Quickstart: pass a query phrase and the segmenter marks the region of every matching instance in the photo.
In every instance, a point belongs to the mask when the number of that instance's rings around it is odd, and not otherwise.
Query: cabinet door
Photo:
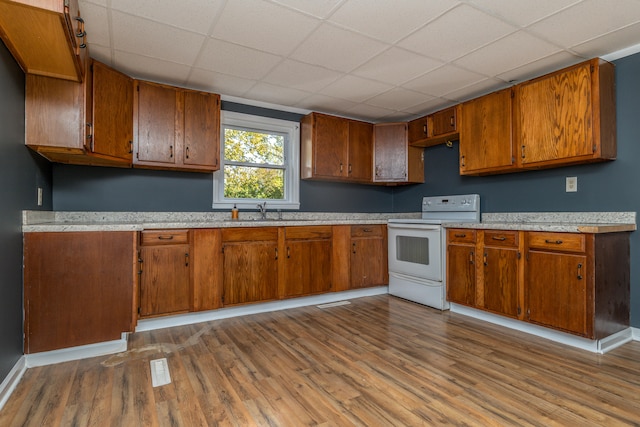
[[[522,153],[522,164],[524,165],[553,160],[584,156],[592,156],[594,152],[592,89],[590,63],[586,63],[580,66],[517,86],[518,102],[517,115]]]
[[[475,282],[476,278],[475,269],[475,247],[466,245],[453,245],[449,244],[447,248],[447,298],[450,302],[473,306],[475,305]]]
[[[387,248],[386,239],[380,237],[376,238],[352,238],[351,242],[350,277],[350,286],[352,289],[383,285],[388,284]]]
[[[88,126],[92,135],[90,143],[90,148],[93,154],[122,159],[124,164],[130,164],[132,160],[133,145],[133,79],[97,61],[93,61],[92,68],[92,91],[91,95],[92,105],[87,105],[88,109],[92,108],[92,118]]]
[[[387,123],[374,126],[374,144],[375,172],[374,181],[408,181],[408,156],[407,123]]]
[[[25,354],[33,353],[120,339],[122,332],[132,332],[135,326],[134,303],[134,269],[136,262],[136,232],[96,232],[24,233],[24,324]]]
[[[140,277],[140,317],[188,311],[190,307],[190,288],[189,245],[164,245],[162,246],[142,246],[140,250],[142,270]]]
[[[331,240],[327,238],[326,239],[302,240],[290,240],[286,242],[286,268],[284,288],[284,297],[293,297],[327,292],[331,289],[332,279],[332,274],[331,255],[332,251]]]
[[[460,174],[474,174],[495,171],[509,170],[515,166],[515,153],[513,148],[512,135],[512,89],[506,89],[463,103],[462,106],[460,128]]]
[[[278,277],[277,260],[278,256],[277,239],[273,241],[257,241],[227,242],[223,244],[223,305],[225,306],[277,299]]]
[[[457,107],[453,107],[446,109],[430,115],[430,119],[432,124],[431,129],[430,137],[435,137],[446,134],[453,133],[457,132]]]
[[[355,121],[349,121],[349,155],[348,174],[349,178],[354,180],[371,182],[373,178],[372,174],[373,164],[373,125],[368,123]]]
[[[532,250],[528,253],[525,291],[528,304],[527,317],[529,321],[584,336],[588,336],[588,310],[587,285],[588,270],[587,257],[582,255],[554,253],[545,251]]]
[[[412,144],[425,139],[429,137],[428,130],[428,116],[424,116],[413,120],[408,123],[408,142],[411,146]]]
[[[219,166],[220,136],[220,106],[219,95],[186,90],[183,92],[184,98],[184,133],[183,162],[185,166],[193,166],[201,170],[217,170]]]
[[[176,147],[177,131],[182,127],[181,116],[178,110],[178,98],[179,92],[172,88],[141,81],[137,81],[137,136],[135,142],[135,153],[134,164],[147,165],[164,165],[171,166],[176,164]]]
[[[346,177],[348,172],[348,153],[349,121],[342,118],[319,114],[315,114],[313,142],[313,164],[314,176],[319,177]]]
[[[518,250],[511,248],[499,248],[485,247],[483,255],[483,288],[484,302],[483,307],[488,310],[515,318],[518,316]]]

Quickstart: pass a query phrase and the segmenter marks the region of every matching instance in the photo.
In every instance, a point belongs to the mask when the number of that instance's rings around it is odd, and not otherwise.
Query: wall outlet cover
[[[577,185],[577,177],[566,177],[566,192],[577,192],[578,190]]]

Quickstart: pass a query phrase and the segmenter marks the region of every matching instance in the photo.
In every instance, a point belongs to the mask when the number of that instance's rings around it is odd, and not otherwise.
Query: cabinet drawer
[[[383,225],[352,225],[351,228],[351,237],[379,237],[383,236]]]
[[[470,229],[448,229],[447,232],[448,243],[464,243],[475,244],[476,238],[476,230]]]
[[[518,247],[518,232],[516,231],[484,230],[484,245],[487,246],[514,247]]]
[[[257,241],[277,241],[278,237],[278,227],[248,227],[246,228],[230,228],[222,229],[221,233],[223,242]]]
[[[188,243],[188,230],[146,230],[141,232],[141,245],[153,245],[176,244],[183,244]]]
[[[563,233],[539,232],[528,232],[528,247],[533,248],[575,252],[585,252],[585,235],[581,234]]]
[[[287,240],[296,239],[324,239],[332,237],[332,226],[302,226],[298,227],[285,227],[285,235]]]

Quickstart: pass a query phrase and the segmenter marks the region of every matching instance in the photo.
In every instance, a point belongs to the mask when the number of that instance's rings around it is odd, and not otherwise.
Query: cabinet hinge
[[[137,309],[137,313],[140,314],[141,314],[141,309],[139,306]]]
[[[512,89],[510,93],[511,98],[514,98],[515,96],[515,91]]]
[[[222,295],[221,297],[221,301],[224,305],[224,295]]]
[[[594,73],[593,72],[595,71],[595,69],[594,65],[591,65],[590,68],[590,72]]]
[[[517,310],[517,314],[520,315],[521,313],[521,307],[518,307]]]
[[[518,252],[517,255],[517,259],[521,259],[521,252]]]
[[[223,245],[221,249],[222,254],[224,254],[224,250],[225,248]]]
[[[597,150],[597,149],[596,145],[593,145],[592,147],[592,151],[594,154]]]

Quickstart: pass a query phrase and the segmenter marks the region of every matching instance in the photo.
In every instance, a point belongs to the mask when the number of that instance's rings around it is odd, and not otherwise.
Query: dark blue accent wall
[[[6,377],[23,353],[22,246],[22,209],[37,209],[37,187],[41,186],[44,191],[45,209],[51,209],[51,170],[49,164],[24,146],[25,127],[25,109],[24,74],[4,45],[0,41],[0,216],[0,383]]]
[[[394,211],[398,212],[419,210],[421,196],[475,193],[480,193],[482,212],[528,212],[583,211],[587,212],[622,211],[640,212],[640,53],[614,61],[616,66],[617,126],[617,160],[609,162],[552,169],[481,177],[463,177],[458,174],[458,143],[451,148],[442,145],[425,149],[425,184],[396,189],[394,193]],[[634,327],[640,327],[640,231],[631,233],[631,322]],[[578,180],[578,193],[565,193],[565,180],[566,176],[576,176]]]

